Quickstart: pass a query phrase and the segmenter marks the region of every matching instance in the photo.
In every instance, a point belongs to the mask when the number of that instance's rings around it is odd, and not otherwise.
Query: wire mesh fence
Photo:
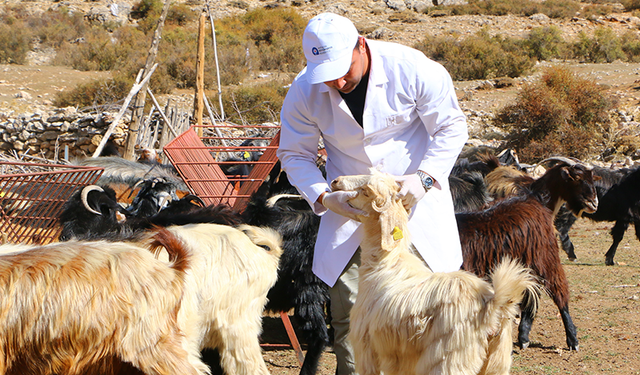
[[[64,204],[71,196],[78,189],[96,182],[103,172],[103,168],[52,164],[0,161],[0,234],[4,243],[45,244],[52,242],[57,238],[59,233],[58,218]]]

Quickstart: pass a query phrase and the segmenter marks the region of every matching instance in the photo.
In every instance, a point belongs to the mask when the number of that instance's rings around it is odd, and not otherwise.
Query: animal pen
[[[86,167],[52,164],[0,161],[0,234],[2,238],[1,243],[47,244],[57,239],[60,229],[58,225],[58,217],[63,205],[75,191],[82,187],[93,184],[98,180],[104,169],[97,167]]]

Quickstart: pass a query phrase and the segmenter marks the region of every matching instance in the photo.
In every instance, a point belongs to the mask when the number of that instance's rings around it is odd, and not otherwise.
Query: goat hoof
[[[615,265],[615,262],[611,259],[607,259],[606,258],[605,263],[607,266],[611,266]]]
[[[528,341],[526,342],[519,342],[518,345],[521,349],[527,349],[530,344],[530,342]]]
[[[573,257],[573,258],[571,257],[567,259],[571,262],[576,262],[577,260],[577,258]]]
[[[573,346],[569,346],[569,351],[573,351],[578,352],[579,350],[579,345],[576,344],[576,345],[572,347]]]

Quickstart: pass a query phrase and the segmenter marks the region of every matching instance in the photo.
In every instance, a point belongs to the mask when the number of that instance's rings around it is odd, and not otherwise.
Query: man
[[[291,182],[310,204],[316,214],[322,215],[314,256],[313,272],[331,287],[332,324],[335,330],[334,348],[338,364],[336,373],[342,375],[355,373],[351,348],[347,340],[349,313],[356,296],[359,259],[358,248],[363,235],[358,222],[352,220],[359,212],[347,203],[356,192],[331,192],[328,182],[342,175],[368,174],[371,167],[396,176],[405,208],[411,208],[409,227],[413,244],[430,268],[436,272],[448,272],[460,269],[462,259],[452,200],[448,184],[448,176],[460,151],[468,138],[466,120],[458,104],[451,78],[444,68],[417,50],[393,43],[365,40],[347,18],[325,12],[311,19],[305,29],[302,42],[307,64],[291,85],[281,111],[281,140],[277,154]],[[320,136],[327,150],[326,181],[315,164]]]

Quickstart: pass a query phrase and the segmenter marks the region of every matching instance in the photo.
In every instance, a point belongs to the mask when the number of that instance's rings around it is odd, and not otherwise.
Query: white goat
[[[354,347],[356,370],[360,375],[427,374],[461,375],[482,374],[508,374],[511,364],[512,339],[511,334],[518,303],[526,289],[536,290],[536,283],[528,270],[512,261],[503,262],[493,273],[493,286],[469,272],[433,273],[422,260],[411,252],[409,234],[407,230],[408,215],[397,195],[400,187],[391,176],[373,170],[371,175],[340,177],[332,182],[333,190],[355,190],[359,194],[350,201],[351,205],[364,211],[369,215],[359,217],[365,232],[361,247],[361,261],[358,297],[351,313],[351,329],[350,338]]]
[[[198,360],[191,362],[183,345],[183,334],[176,323],[183,292],[185,275],[190,261],[189,252],[177,242],[168,250],[176,261],[168,263],[155,259],[148,249],[125,243],[91,242],[72,241],[42,246],[6,245],[0,246],[0,340],[0,374],[36,374],[40,375],[59,374],[100,374],[118,372],[126,362],[148,375],[191,374],[206,374],[207,366]]]
[[[189,353],[199,354],[203,348],[219,349],[223,369],[227,375],[261,375],[269,373],[263,358],[259,342],[263,310],[267,300],[267,293],[277,280],[277,269],[281,252],[281,238],[274,230],[243,225],[236,228],[215,224],[193,224],[169,227],[167,231],[183,242],[192,254],[192,263],[185,280],[185,291],[181,308],[178,314],[178,324],[185,335]]]

